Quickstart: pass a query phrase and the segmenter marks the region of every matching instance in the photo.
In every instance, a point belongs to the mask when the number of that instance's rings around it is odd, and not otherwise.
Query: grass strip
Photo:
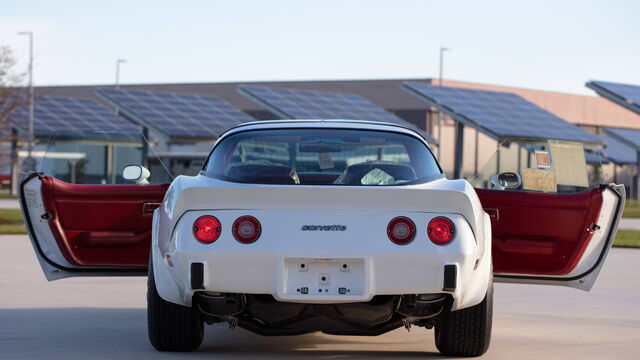
[[[616,238],[613,245],[615,247],[636,248],[640,248],[640,231],[632,230],[618,230]]]

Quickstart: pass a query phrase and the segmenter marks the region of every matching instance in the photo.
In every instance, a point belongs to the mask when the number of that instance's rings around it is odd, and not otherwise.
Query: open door
[[[160,166],[155,166],[155,171],[147,181],[126,180],[123,176],[123,169],[132,164],[148,167],[159,162],[141,134],[129,134],[86,131],[72,134],[60,134],[52,137],[39,165],[41,171],[25,174],[21,177],[19,192],[20,202],[28,233],[39,261],[47,279],[52,280],[74,276],[146,275],[151,237],[152,222],[154,211],[161,204],[171,179],[170,174]]]
[[[536,142],[523,140],[504,143],[479,173],[471,180],[485,210],[490,215],[492,226],[492,250],[495,281],[503,282],[531,283],[569,286],[589,291],[593,285],[615,238],[617,227],[624,207],[625,191],[622,185],[602,185],[602,170],[599,158],[593,153],[585,150],[582,143],[559,141]]]

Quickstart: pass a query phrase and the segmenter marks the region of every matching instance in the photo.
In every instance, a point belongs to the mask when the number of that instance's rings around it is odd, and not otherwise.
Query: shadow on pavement
[[[345,358],[350,359],[379,358],[443,358],[439,353],[414,351],[389,351],[380,349],[399,347],[392,337],[351,337],[329,336],[312,334],[280,337],[266,337],[254,334],[239,328],[230,331],[225,323],[206,327],[205,340],[201,348],[193,353],[159,353],[152,348],[147,339],[146,310],[142,308],[38,308],[34,309],[0,309],[0,359],[38,358],[49,359],[124,359],[187,358],[191,359],[206,358],[281,358],[285,357],[302,358]],[[425,349],[433,349],[430,338],[425,334]]]

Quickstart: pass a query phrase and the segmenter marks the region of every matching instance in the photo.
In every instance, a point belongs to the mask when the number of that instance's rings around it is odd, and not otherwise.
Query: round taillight
[[[454,236],[455,230],[453,223],[448,218],[442,217],[438,217],[433,219],[429,222],[427,230],[430,240],[435,243],[440,245],[445,244],[452,240]]]
[[[259,222],[256,218],[249,216],[241,216],[233,223],[232,232],[234,236],[239,242],[244,243],[251,243],[255,241],[259,238],[261,231],[261,226]]]
[[[396,217],[389,222],[387,229],[387,234],[390,240],[395,243],[401,245],[407,244],[412,241],[415,235],[416,231],[415,225],[412,220],[406,217]]]
[[[221,224],[218,219],[212,216],[205,215],[200,217],[194,222],[193,229],[194,234],[196,238],[200,241],[204,243],[211,243],[215,241],[219,238],[221,231]]]

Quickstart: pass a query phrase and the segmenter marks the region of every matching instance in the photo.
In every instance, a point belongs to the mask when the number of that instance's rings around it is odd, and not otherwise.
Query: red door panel
[[[149,185],[81,185],[69,184],[50,177],[42,177],[42,194],[46,210],[51,214],[49,224],[59,248],[67,261],[75,266],[108,267],[146,267],[148,263],[153,210],[162,201],[169,184]]]
[[[491,216],[493,238],[492,243],[494,273],[505,273],[547,275],[564,275],[569,273],[578,263],[592,236],[591,225],[597,222],[603,199],[602,197],[603,189],[595,189],[575,194],[557,194],[515,191],[489,190],[475,189],[483,206]]]

